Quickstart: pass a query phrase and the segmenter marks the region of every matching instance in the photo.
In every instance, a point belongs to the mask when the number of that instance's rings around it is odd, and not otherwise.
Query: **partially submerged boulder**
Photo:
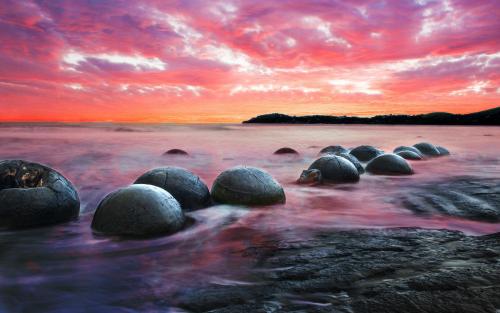
[[[348,153],[338,153],[337,155],[346,159],[352,163],[356,168],[358,170],[359,174],[364,174],[365,172],[365,170],[363,166],[359,160],[353,155]]]
[[[300,184],[321,184],[322,182],[322,178],[321,171],[317,169],[309,169],[307,170],[303,170],[297,182]]]
[[[293,154],[298,155],[298,152],[295,150],[289,147],[284,147],[279,149],[274,152],[275,155],[289,154]]]
[[[414,147],[418,149],[423,155],[431,157],[436,157],[440,155],[440,153],[439,151],[433,144],[425,142],[420,142],[422,143],[415,144]]]
[[[372,146],[367,145],[363,145],[355,148],[350,151],[350,154],[356,157],[359,161],[363,162],[367,162],[384,153],[384,152]]]
[[[410,151],[415,153],[423,157],[423,154],[416,148],[412,146],[399,146],[393,150],[393,153],[397,154],[398,152],[405,151]]]
[[[366,168],[367,172],[374,174],[385,175],[409,175],[413,174],[413,170],[406,160],[400,156],[395,154],[385,154],[377,157],[368,163]]]
[[[140,236],[152,236],[173,233],[179,230],[184,226],[185,218],[180,205],[176,199],[169,193],[163,189],[156,186],[143,184],[136,184],[123,188],[119,189],[107,195],[100,203],[95,211],[91,226],[94,231],[107,235]]]
[[[328,146],[324,148],[319,152],[322,154],[334,154],[345,153],[349,153],[349,150],[339,145],[331,145],[333,146]]]
[[[395,154],[400,156],[408,160],[423,160],[423,157],[419,154],[409,150],[403,150],[396,153]]]
[[[285,203],[286,200],[284,191],[281,185],[268,173],[261,169],[253,167],[238,166],[224,171],[215,179],[211,191],[213,199],[218,203],[242,205],[270,205],[274,204]]]
[[[450,155],[450,154],[449,150],[441,146],[436,146],[436,148],[439,152],[441,157],[442,156]]]
[[[166,155],[187,155],[189,154],[185,151],[181,149],[171,149],[167,151],[163,154]]]
[[[320,171],[322,179],[326,182],[337,183],[354,183],[359,181],[359,173],[355,166],[351,162],[344,158],[340,156],[332,155],[328,155],[321,157],[315,161],[310,165],[309,170],[315,169]]]
[[[0,227],[13,228],[18,228],[31,227],[54,224],[68,221],[78,217],[80,208],[80,203],[76,189],[63,175],[51,168],[44,165],[22,160],[6,160],[0,162]]]
[[[208,207],[211,203],[211,198],[209,190],[207,186],[198,176],[183,168],[177,167],[163,167],[150,170],[139,177],[133,184],[150,184],[162,188],[171,194],[180,204],[184,211],[190,211]]]

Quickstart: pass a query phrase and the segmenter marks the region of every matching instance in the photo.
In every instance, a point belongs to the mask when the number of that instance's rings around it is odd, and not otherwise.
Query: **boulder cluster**
[[[263,170],[255,167],[239,166],[225,170],[217,176],[210,190],[200,177],[185,169],[177,167],[163,167],[150,170],[139,176],[133,184],[114,191],[104,197],[98,205],[94,214],[91,226],[95,233],[118,236],[154,236],[174,233],[186,227],[188,219],[184,213],[219,204],[224,204],[248,206],[260,206],[282,204],[286,202],[285,190],[270,174]],[[76,189],[63,175],[47,166],[22,160],[0,160],[0,227],[10,229],[40,226],[70,221],[78,217],[80,208],[80,203]],[[445,148],[427,143],[418,143],[412,147],[398,146],[391,155],[375,147],[363,145],[350,150],[339,146],[330,146],[321,150],[321,156],[302,172],[298,183],[357,183],[364,171],[377,175],[410,175],[414,172],[407,160],[421,160],[450,154]],[[275,154],[299,154],[293,149],[286,147],[276,151]],[[182,152],[171,150],[170,153],[181,154]]]
[[[298,180],[298,183],[305,184],[336,183],[354,183],[359,181],[361,175],[366,172],[376,175],[411,175],[415,172],[407,160],[416,161],[423,160],[428,158],[444,156],[451,154],[448,150],[440,146],[435,146],[430,143],[423,142],[418,143],[413,146],[400,146],[394,149],[393,153],[387,153],[375,147],[367,145],[362,145],[349,150],[341,146],[330,146],[323,148],[320,152],[320,157],[311,164],[308,169],[303,171]],[[366,162],[366,166],[362,165]]]

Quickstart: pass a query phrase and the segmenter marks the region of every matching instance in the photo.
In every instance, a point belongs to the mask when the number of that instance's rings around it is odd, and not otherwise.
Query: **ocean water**
[[[180,312],[176,305],[179,297],[197,287],[210,284],[246,284],[245,279],[252,270],[244,252],[246,248],[270,240],[277,240],[286,243],[310,237],[321,230],[340,229],[402,227],[443,228],[457,230],[473,235],[487,234],[500,231],[500,224],[480,222],[438,215],[418,216],[390,200],[429,182],[450,180],[455,177],[472,176],[483,178],[500,178],[499,127],[476,127],[333,125],[288,126],[284,125],[97,125],[0,125],[0,159],[24,159],[47,164],[64,174],[77,188],[81,202],[81,214],[77,221],[49,227],[16,231],[0,231],[0,312]],[[233,166],[244,165],[260,167],[272,174],[285,188],[287,204],[252,209],[220,207],[210,208],[190,213],[197,223],[187,229],[171,236],[142,240],[125,240],[94,235],[90,228],[93,213],[100,199],[115,189],[130,184],[141,174],[151,168],[168,165],[184,167],[199,175],[210,187],[218,173]],[[416,175],[401,177],[362,175],[358,184],[330,186],[303,186],[295,183],[301,172],[313,162],[322,148],[329,145],[352,147],[362,144],[371,144],[389,152],[398,145],[411,145],[423,140],[447,147],[452,152],[452,156],[411,163]],[[299,156],[275,156],[272,152],[287,145],[300,152]],[[163,152],[173,148],[189,151],[189,156],[162,156]]]

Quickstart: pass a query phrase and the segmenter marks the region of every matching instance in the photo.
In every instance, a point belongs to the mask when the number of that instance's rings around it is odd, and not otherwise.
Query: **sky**
[[[238,122],[260,114],[278,112],[296,115],[321,114],[368,116],[379,114],[412,114],[437,111],[464,113],[500,106],[500,0],[357,0],[347,1],[325,0],[265,0],[145,0],[139,1],[117,0],[0,0],[0,121],[48,121],[81,122],[91,121],[207,123],[216,122]]]

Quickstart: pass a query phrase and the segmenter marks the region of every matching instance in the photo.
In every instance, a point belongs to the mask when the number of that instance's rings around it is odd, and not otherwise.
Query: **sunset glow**
[[[0,8],[0,121],[120,121],[143,122],[237,122],[263,113],[358,115],[444,111],[459,113],[471,112],[500,106],[500,2],[495,0],[437,0],[275,1],[245,0],[197,1],[119,1],[55,1],[1,0]]]

